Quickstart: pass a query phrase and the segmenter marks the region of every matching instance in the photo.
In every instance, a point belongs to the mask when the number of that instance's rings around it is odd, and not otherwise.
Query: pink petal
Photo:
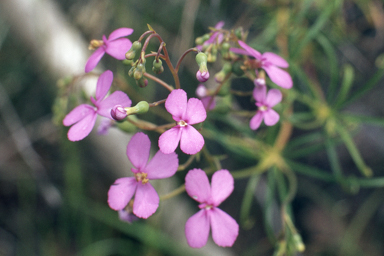
[[[78,141],[84,139],[92,130],[96,121],[97,116],[96,112],[91,112],[91,113],[75,124],[69,129],[67,136],[70,141]]]
[[[144,169],[148,161],[150,152],[151,143],[149,137],[145,134],[141,132],[139,132],[132,136],[132,137],[127,146],[127,156],[135,168],[140,169],[140,170]]]
[[[214,173],[212,177],[211,186],[211,199],[213,200],[214,206],[217,206],[227,198],[232,192],[234,188],[234,179],[233,177],[228,170],[219,170]]]
[[[253,91],[253,96],[256,101],[260,103],[264,104],[266,99],[267,89],[265,85],[261,85],[263,86],[256,86]]]
[[[212,237],[215,243],[220,246],[225,247],[229,247],[233,245],[238,235],[239,230],[239,226],[235,220],[229,215],[220,209],[218,208],[212,208],[209,214],[212,231]]]
[[[270,126],[272,126],[276,124],[279,120],[279,115],[275,110],[271,109],[270,109],[266,111],[264,115],[264,121],[265,125]]]
[[[250,55],[256,58],[257,59],[261,59],[261,57],[262,55],[257,51],[251,47],[247,45],[247,44],[240,40],[238,40],[239,45],[247,51],[249,55]]]
[[[273,65],[263,65],[262,67],[266,72],[272,81],[273,82],[279,86],[283,88],[288,89],[292,87],[293,83],[292,79],[288,72],[277,67]]]
[[[97,102],[99,102],[104,99],[104,98],[107,94],[111,86],[113,79],[113,75],[112,71],[108,70],[104,72],[99,76],[96,87],[96,98]]]
[[[111,41],[121,37],[124,37],[132,34],[134,30],[130,28],[120,28],[115,30],[109,35],[108,40],[109,41]]]
[[[147,177],[149,179],[160,179],[167,178],[173,176],[176,172],[178,168],[179,163],[177,153],[173,152],[169,154],[165,154],[163,153],[159,150],[144,169],[142,169],[142,171],[148,174]]]
[[[191,125],[196,124],[202,122],[206,119],[207,114],[203,104],[200,99],[194,98],[190,98],[188,101],[187,105],[187,109],[185,114],[182,118],[189,124]]]
[[[276,89],[271,89],[267,94],[265,102],[265,104],[269,106],[269,107],[273,107],[274,106],[280,102],[281,102],[282,98],[282,94],[280,90]]]
[[[105,50],[103,46],[100,47],[94,51],[87,61],[86,65],[85,66],[85,72],[87,73],[93,70],[97,65],[105,53]]]
[[[122,38],[111,41],[109,41],[105,51],[110,55],[115,58],[119,60],[124,60],[126,52],[131,48],[132,44],[130,40],[126,38]]]
[[[179,126],[177,126],[168,130],[162,134],[159,138],[158,145],[161,151],[165,154],[169,154],[175,151],[179,143],[181,137],[182,131]]]
[[[188,219],[185,225],[185,233],[187,241],[189,246],[195,248],[200,248],[204,246],[207,242],[209,234],[210,226],[209,219],[207,215],[206,210],[203,209],[198,212],[192,216]]]
[[[73,109],[70,113],[67,114],[63,121],[64,126],[69,126],[81,120],[87,116],[90,115],[95,112],[95,108],[87,104],[81,104]]]
[[[262,59],[269,62],[274,65],[282,68],[286,68],[290,66],[289,65],[287,61],[283,58],[276,54],[271,52],[264,52],[266,53],[262,54]]]
[[[220,21],[215,25],[215,29],[221,29],[225,24],[225,22],[224,21]]]
[[[129,98],[124,92],[120,91],[116,91],[99,103],[98,104],[98,109],[97,113],[102,116],[107,117],[111,119],[111,110],[114,106],[119,105],[123,107],[130,107],[132,102]]]
[[[204,145],[204,139],[202,135],[192,126],[191,125],[187,125],[187,126],[180,128],[182,129],[180,141],[180,148],[184,153],[192,155],[197,153],[201,150]]]
[[[191,197],[195,200],[201,203],[207,202],[210,200],[211,196],[211,190],[208,178],[206,174],[203,170],[199,169],[191,169],[187,174],[185,178],[185,187],[186,191],[190,197]]]
[[[123,177],[125,178],[120,178],[115,181],[113,185],[112,184],[108,192],[108,203],[110,207],[111,208],[117,211],[120,210],[124,209],[133,196],[134,193],[136,189],[138,183],[134,177]]]
[[[235,48],[231,47],[230,50],[231,51],[237,54],[241,55],[245,55],[250,56],[251,54],[246,51],[246,50],[238,48]]]
[[[180,121],[180,120],[186,111],[187,105],[187,95],[185,91],[181,89],[178,89],[174,90],[169,94],[165,103],[165,107],[170,114],[172,115],[175,120],[176,121]]]
[[[137,216],[145,219],[151,216],[157,210],[159,203],[159,197],[156,191],[150,183],[149,182],[145,184],[139,183],[138,183],[133,206],[133,213]]]
[[[255,117],[254,115],[250,121],[250,127],[253,131],[254,130],[258,129],[261,124],[262,120],[263,120],[264,112],[260,111],[257,111]]]

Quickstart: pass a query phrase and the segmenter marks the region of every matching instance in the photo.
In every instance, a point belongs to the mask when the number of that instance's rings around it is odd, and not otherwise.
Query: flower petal
[[[187,105],[187,95],[185,91],[181,89],[178,89],[174,90],[169,94],[165,103],[165,107],[170,114],[172,115],[175,120],[176,121],[180,121],[180,120],[186,111]]]
[[[209,199],[210,201],[211,195],[211,190],[208,178],[206,174],[203,170],[199,169],[191,169],[187,174],[185,178],[185,187],[186,191],[190,197],[197,201],[201,203],[208,202]]]
[[[261,86],[256,86],[253,91],[253,96],[256,101],[260,103],[264,104],[265,102],[267,91],[267,89],[265,85],[259,85]]]
[[[279,115],[275,110],[271,109],[270,109],[266,111],[264,115],[264,121],[265,125],[270,126],[272,126],[276,124],[279,120]]]
[[[293,82],[291,77],[288,72],[277,67],[273,65],[263,65],[262,67],[266,72],[272,81],[273,82],[279,86],[286,89],[290,89],[293,85]]]
[[[238,40],[239,45],[243,48],[248,52],[248,55],[250,55],[257,59],[261,59],[261,53],[249,46],[247,44],[240,40]]]
[[[123,107],[130,107],[132,103],[128,96],[123,92],[121,91],[115,91],[110,95],[98,104],[98,109],[97,113],[105,117],[112,119],[111,114],[111,110],[114,106],[119,105]]]
[[[121,38],[111,41],[109,41],[105,51],[111,56],[119,60],[124,60],[126,52],[131,48],[132,44],[130,40],[126,38]]]
[[[262,54],[262,59],[269,62],[274,65],[282,68],[286,68],[290,66],[289,65],[287,61],[285,59],[278,55],[274,53],[270,52],[266,52]]]
[[[238,235],[239,230],[239,226],[235,220],[229,215],[220,209],[218,208],[212,208],[209,214],[212,231],[212,237],[215,243],[220,246],[225,247],[229,247],[233,245]]]
[[[262,121],[264,116],[264,112],[260,111],[257,111],[255,117],[254,115],[250,121],[250,127],[253,131],[254,130],[258,129],[261,124]]]
[[[96,112],[91,112],[81,120],[72,126],[69,130],[67,136],[70,141],[78,141],[84,139],[92,130],[96,121],[97,116]]]
[[[216,102],[215,97],[211,96],[206,96],[208,97],[202,97],[201,100],[205,109],[212,110],[216,107]]]
[[[139,132],[132,136],[127,146],[127,156],[133,165],[135,167],[141,171],[141,169],[144,169],[148,161],[150,152],[151,143],[149,137],[145,134],[141,132]]]
[[[159,138],[158,145],[161,151],[165,154],[169,154],[175,151],[179,143],[181,137],[182,131],[179,126],[177,126],[168,130],[162,134]]]
[[[91,71],[96,67],[100,60],[103,56],[105,54],[105,50],[103,46],[100,47],[94,51],[87,61],[86,65],[85,66],[85,72],[87,73]]]
[[[231,47],[230,50],[231,51],[235,53],[240,55],[244,55],[248,56],[251,54],[249,53],[245,50],[244,49],[236,48]]]
[[[133,196],[134,193],[136,189],[138,183],[134,177],[123,177],[125,178],[120,178],[115,181],[113,185],[111,185],[109,190],[108,193],[108,203],[110,207],[111,208],[117,211],[120,210],[124,209]]]
[[[229,196],[232,192],[234,188],[234,179],[233,177],[228,170],[219,170],[214,173],[212,177],[211,186],[211,199],[212,199],[215,206],[217,206]]]
[[[185,225],[185,233],[187,241],[189,246],[195,248],[200,248],[204,246],[207,242],[209,234],[210,227],[209,218],[208,218],[206,210],[201,210],[195,214],[188,219]]]
[[[109,41],[111,41],[121,37],[124,37],[132,34],[134,30],[131,28],[127,28],[123,27],[115,30],[109,35],[108,40]]]
[[[187,125],[187,126],[180,128],[182,129],[180,141],[180,148],[184,153],[192,155],[197,153],[201,150],[204,145],[204,139],[202,135],[192,126],[191,125]]]
[[[92,113],[96,112],[95,111],[94,107],[91,106],[87,104],[81,104],[73,109],[70,113],[67,114],[63,121],[64,126],[69,126],[81,120]]]
[[[194,98],[190,98],[188,101],[187,105],[187,109],[185,114],[182,118],[189,124],[191,125],[203,122],[206,118],[207,114],[203,104],[200,99]]]
[[[280,90],[276,89],[272,89],[270,90],[269,90],[266,97],[265,104],[270,107],[272,107],[281,102],[282,98],[282,94]]]
[[[104,99],[104,98],[107,94],[111,86],[113,79],[113,75],[112,71],[108,70],[107,70],[101,74],[98,79],[96,87],[96,101],[99,102]]]
[[[159,205],[159,197],[156,191],[150,183],[149,182],[145,184],[139,183],[138,184],[134,201],[133,208],[133,213],[137,216],[145,219],[151,216],[157,209]]]
[[[154,179],[160,179],[167,178],[173,176],[176,172],[178,168],[179,161],[178,160],[178,155],[174,152],[173,152],[169,154],[165,154],[163,153],[159,150],[142,171],[146,173],[147,173],[147,178],[151,180]]]

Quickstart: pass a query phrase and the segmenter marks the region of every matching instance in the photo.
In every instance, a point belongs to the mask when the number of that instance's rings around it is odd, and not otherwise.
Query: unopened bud
[[[148,80],[146,78],[142,77],[141,79],[137,80],[136,81],[137,85],[141,87],[142,88],[146,87],[148,84]]]
[[[199,52],[196,56],[196,61],[199,66],[202,66],[200,65],[205,64],[206,66],[207,60],[207,55],[205,53],[201,52]]]
[[[200,98],[204,98],[203,97],[207,96],[207,92],[208,92],[207,88],[202,84],[201,84],[197,87],[196,91],[196,95]]]
[[[133,60],[135,57],[135,51],[132,50],[132,48],[125,54],[125,58],[128,60]]]
[[[137,69],[133,72],[133,76],[135,80],[138,80],[142,78],[143,77],[143,73],[140,71],[137,70]]]
[[[209,78],[210,76],[208,71],[203,72],[202,73],[199,69],[196,74],[196,77],[199,82],[206,82]]]
[[[137,50],[141,49],[141,42],[137,41],[134,41],[131,48],[133,51],[139,51]]]
[[[122,62],[124,65],[131,66],[133,62],[133,60],[124,59]]]
[[[234,63],[232,67],[232,70],[234,74],[238,76],[242,76],[244,73],[244,72],[241,67],[242,65],[242,63],[237,61],[237,62]]]
[[[158,60],[155,59],[153,63],[152,71],[156,74],[159,74],[163,72],[164,70],[164,66],[163,68],[162,62],[159,58]]]
[[[120,105],[115,105],[111,110],[111,116],[114,120],[119,121],[120,121],[124,120],[127,116],[127,112],[124,107]]]
[[[301,236],[298,234],[294,234],[293,237],[294,244],[296,249],[300,252],[304,252],[305,250],[305,245],[302,240]]]

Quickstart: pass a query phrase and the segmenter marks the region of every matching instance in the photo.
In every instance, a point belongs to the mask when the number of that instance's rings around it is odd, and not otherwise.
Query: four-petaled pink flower
[[[102,36],[102,40],[92,40],[90,47],[97,48],[89,58],[86,64],[85,69],[85,73],[92,71],[96,66],[105,53],[106,53],[115,58],[119,60],[124,60],[126,52],[131,48],[132,44],[130,40],[126,38],[121,38],[130,35],[133,33],[133,29],[129,28],[120,28],[115,30],[111,33],[107,39],[105,35]]]
[[[208,178],[205,172],[200,169],[194,169],[189,171],[185,178],[185,187],[187,194],[200,203],[199,208],[202,209],[187,220],[185,227],[185,232],[188,244],[192,247],[197,248],[203,247],[206,243],[208,239],[210,228],[212,229],[212,236],[215,243],[220,246],[225,247],[232,246],[238,235],[239,227],[236,221],[226,213],[217,207],[231,194],[234,188],[234,179],[228,170],[220,170],[214,173],[212,177],[211,187]]]
[[[162,134],[159,139],[159,148],[163,153],[168,154],[175,151],[180,141],[180,148],[184,153],[193,155],[199,152],[204,145],[204,137],[191,125],[203,122],[206,118],[206,111],[201,100],[194,98],[190,98],[187,103],[187,95],[185,91],[181,89],[176,89],[169,94],[165,103],[165,107],[169,113],[171,113],[173,118],[177,123],[177,125]]]
[[[256,101],[256,106],[258,106],[258,110],[256,114],[250,121],[250,128],[254,130],[258,129],[263,119],[266,126],[272,126],[276,124],[279,120],[279,114],[275,110],[271,109],[282,100],[282,93],[276,89],[271,89],[267,94],[267,90],[266,86],[256,86],[253,92],[253,96]]]
[[[178,166],[178,158],[176,153],[165,154],[160,151],[159,150],[148,164],[151,143],[147,135],[140,132],[133,136],[127,146],[127,155],[134,167],[130,170],[134,173],[134,177],[126,177],[117,179],[108,191],[108,203],[111,208],[117,211],[123,210],[127,206],[134,194],[133,213],[140,218],[147,218],[153,214],[157,209],[159,204],[159,197],[156,191],[149,182],[149,180],[167,178],[173,176],[177,170]]]
[[[86,104],[82,104],[73,109],[69,114],[67,114],[63,121],[64,126],[68,126],[73,125],[68,132],[68,139],[72,141],[76,141],[84,139],[92,130],[96,120],[97,114],[112,119],[110,112],[113,107],[118,104],[127,107],[131,107],[131,101],[125,93],[121,91],[116,91],[109,96],[105,98],[109,90],[113,80],[113,73],[109,70],[108,70],[101,74],[97,82],[96,91],[96,100],[91,95],[90,100],[96,107]]]
[[[288,89],[292,87],[293,83],[292,79],[288,72],[279,68],[279,67],[284,68],[290,67],[289,66],[288,62],[281,57],[274,53],[270,52],[266,52],[262,54],[249,46],[242,41],[240,39],[238,42],[243,49],[233,48],[229,48],[233,52],[239,54],[251,56],[255,58],[257,62],[256,65],[263,69],[264,69],[272,81],[273,82],[283,88]]]

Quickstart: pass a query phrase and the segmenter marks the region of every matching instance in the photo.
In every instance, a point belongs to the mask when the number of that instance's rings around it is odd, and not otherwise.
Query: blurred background
[[[185,50],[194,46],[195,38],[209,32],[208,28],[223,20],[227,29],[241,26],[249,32],[248,41],[260,51],[274,51],[289,60],[295,88],[306,88],[306,78],[316,84],[327,98],[333,96],[346,73],[352,74],[351,91],[357,93],[340,111],[366,117],[354,132],[354,140],[367,165],[371,167],[376,178],[384,175],[384,134],[383,130],[384,102],[383,72],[384,60],[384,8],[381,0],[338,0],[334,1],[294,0],[254,1],[216,0],[160,1],[138,0],[125,1],[83,0],[1,0],[0,5],[0,255],[272,255],[274,246],[267,238],[263,220],[263,196],[266,192],[263,176],[255,193],[251,213],[251,223],[242,226],[238,239],[232,248],[219,248],[211,242],[203,249],[193,250],[188,247],[183,234],[184,223],[197,209],[197,205],[184,194],[161,203],[159,210],[153,217],[130,224],[120,222],[116,213],[107,206],[107,191],[115,179],[128,175],[130,167],[124,151],[130,137],[112,129],[107,136],[97,136],[95,129],[89,137],[78,143],[69,142],[66,137],[67,128],[61,126],[61,120],[70,109],[60,109],[61,89],[70,82],[90,93],[95,84],[96,74],[106,68],[112,70],[118,81],[114,86],[131,90],[134,103],[138,93],[136,85],[126,77],[127,68],[109,57],[104,57],[94,74],[84,76],[85,63],[90,54],[88,42],[121,27],[130,27],[136,31],[129,37],[134,42],[150,25],[163,37],[174,64]],[[384,255],[384,192],[382,184],[370,188],[348,186],[298,173],[298,192],[292,204],[294,220],[306,246],[303,255]],[[220,207],[238,220],[246,180],[238,179],[234,193]],[[195,74],[197,66],[193,56],[187,56],[181,71],[182,85],[190,96],[196,88]],[[326,170],[331,170],[325,147],[319,147],[311,153],[299,158],[301,162]],[[357,176],[361,175],[346,148],[340,143],[336,148],[340,163],[345,175]],[[223,162],[223,168],[234,170],[246,167],[250,160],[234,157]],[[160,194],[168,192],[182,184],[184,173],[157,187]],[[141,91],[147,97],[166,96],[167,92],[150,85]],[[256,108],[242,99],[237,99],[239,105],[252,110]],[[229,152],[213,143],[212,150],[224,155]],[[299,137],[306,132],[295,128],[293,138]],[[161,78],[171,83],[169,73],[165,72]],[[238,82],[248,90],[254,85]],[[220,71],[220,66],[213,65],[212,70]],[[185,156],[180,156],[180,163],[186,162]],[[272,220],[279,222],[279,217],[271,216]],[[158,135],[149,133],[153,140]],[[153,43],[153,51],[158,45]]]

